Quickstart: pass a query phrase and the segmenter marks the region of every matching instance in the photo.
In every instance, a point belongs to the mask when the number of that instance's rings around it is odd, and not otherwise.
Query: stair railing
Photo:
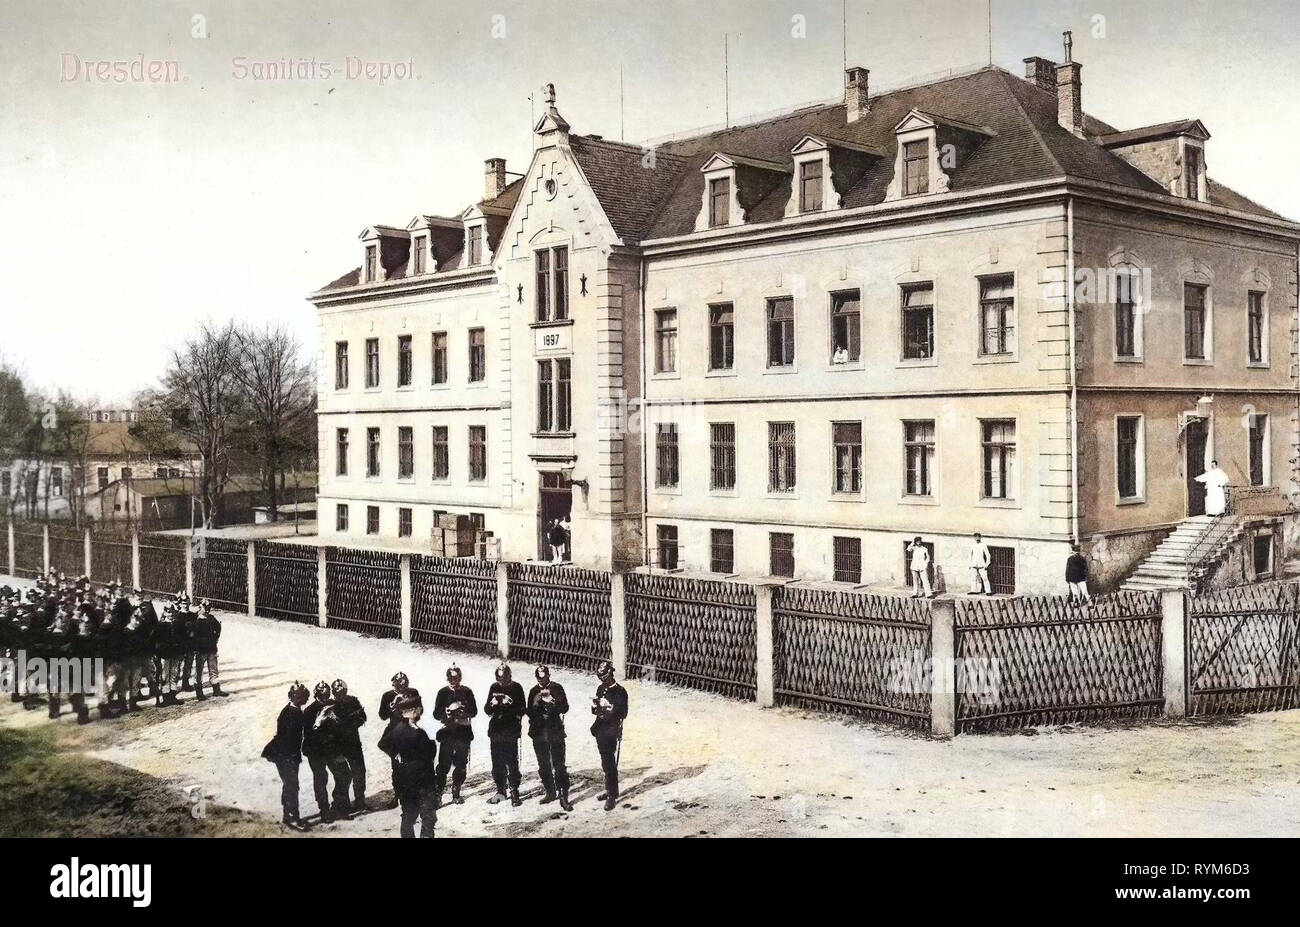
[[[1288,513],[1291,509],[1277,487],[1245,485],[1228,485],[1225,512],[1214,517],[1209,526],[1188,552],[1185,559],[1189,578],[1195,582],[1221,553],[1224,546],[1230,542],[1241,529],[1248,517]]]

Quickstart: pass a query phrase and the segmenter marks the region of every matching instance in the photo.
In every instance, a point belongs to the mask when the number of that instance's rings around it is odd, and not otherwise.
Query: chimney
[[[869,70],[861,67],[850,67],[845,70],[846,78],[845,89],[846,118],[848,123],[852,123],[869,113],[871,108],[868,96],[868,80]]]
[[[485,161],[485,200],[490,200],[500,195],[505,189],[507,185],[506,176],[506,161],[502,158],[490,158]]]
[[[1058,103],[1058,122],[1063,128],[1081,138],[1084,137],[1081,97],[1081,64],[1072,61],[1072,34],[1067,30],[1064,34],[1065,62],[1056,68],[1056,79]]]
[[[1040,89],[1052,93],[1056,93],[1056,63],[1048,59],[1036,56],[1032,56],[1023,59],[1025,66],[1025,79],[1031,81]]]

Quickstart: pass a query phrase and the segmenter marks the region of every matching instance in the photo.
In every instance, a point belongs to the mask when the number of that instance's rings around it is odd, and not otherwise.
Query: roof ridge
[[[657,147],[622,141],[615,141],[601,137],[596,139],[590,135],[579,133],[571,133],[571,138],[581,139],[584,144],[600,145],[631,150],[637,153],[644,153],[648,147]],[[657,152],[655,157],[667,157],[684,161],[689,160],[687,157],[669,152]]]

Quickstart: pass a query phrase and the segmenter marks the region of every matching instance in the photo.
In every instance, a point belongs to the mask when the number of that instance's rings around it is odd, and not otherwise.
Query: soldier
[[[366,811],[366,770],[363,750],[358,730],[366,721],[366,712],[357,697],[349,695],[346,683],[338,678],[331,685],[334,702],[334,714],[340,725],[340,737],[344,757],[347,763],[354,795],[353,810],[359,812]]]
[[[593,699],[592,712],[595,718],[591,728],[601,759],[605,782],[605,791],[596,797],[599,801],[604,799],[606,812],[616,807],[619,794],[618,767],[623,722],[628,712],[628,697],[625,689],[616,681],[613,666],[609,661],[602,661],[597,668],[596,674],[600,684]]]
[[[329,823],[336,817],[348,813],[348,792],[351,778],[343,747],[339,724],[334,714],[334,703],[330,686],[321,680],[313,690],[314,700],[304,711],[303,720],[304,729],[302,751],[308,760],[313,778],[313,788],[322,823]],[[333,804],[328,786],[328,777],[331,773],[334,777]]]
[[[378,746],[394,760],[394,786],[401,809],[400,835],[404,838],[414,838],[414,819],[419,818],[421,822],[420,838],[433,838],[436,821],[437,797],[436,745],[419,725],[423,710],[421,700],[416,696],[407,695],[398,699],[391,707],[398,719],[397,724],[389,724]]]
[[[104,675],[101,680],[97,709],[98,717],[102,720],[113,717],[113,709],[117,704],[125,711],[126,681],[123,670],[123,661],[121,649],[122,640],[121,629],[109,615],[104,615],[96,629],[93,648],[82,656],[103,658]],[[83,606],[83,625],[90,625],[93,608],[87,602]]]
[[[452,768],[452,803],[463,804],[460,791],[465,779],[473,733],[471,721],[477,714],[477,705],[472,691],[462,684],[462,671],[454,664],[445,672],[449,684],[438,691],[432,716],[443,725],[436,735],[439,746],[436,786],[436,805],[441,806],[448,770]]]
[[[44,635],[44,644],[42,656],[46,657],[46,685],[48,696],[48,718],[55,719],[59,718],[61,689],[57,663],[67,658],[71,650],[74,632],[71,627],[71,613],[63,606],[57,614],[53,623]]]
[[[193,625],[197,617],[186,592],[182,590],[175,595],[174,603],[179,639],[184,649],[182,666],[179,673],[179,686],[174,687],[174,691],[192,691],[194,687],[192,682],[195,659],[195,653],[192,642],[193,634]]]
[[[275,764],[282,782],[282,823],[294,830],[306,830],[300,819],[299,802],[299,773],[302,758],[305,722],[303,708],[309,697],[307,688],[296,680],[288,691],[288,702],[278,716],[276,734],[264,748],[261,756]]]
[[[99,649],[99,643],[93,624],[88,620],[83,620],[76,625],[77,631],[71,638],[69,644],[69,656],[76,659],[94,659]],[[91,719],[85,693],[79,691],[71,694],[70,702],[77,716],[78,724],[88,724]],[[100,688],[101,700],[107,690],[108,680],[102,676],[97,681]]]
[[[409,679],[405,673],[397,672],[391,679],[393,688],[382,695],[378,710],[379,720],[387,722],[384,733],[387,734],[394,726],[404,723],[404,717],[394,710],[394,705],[403,699],[413,699],[422,706],[421,694],[409,685]],[[399,800],[397,793],[398,758],[392,755],[392,781],[394,798],[390,808],[397,807]]]
[[[495,682],[490,686],[484,709],[489,718],[488,732],[492,765],[492,773],[497,791],[487,802],[497,804],[506,798],[508,786],[511,805],[517,807],[523,804],[518,794],[521,778],[519,766],[519,742],[522,732],[522,719],[526,709],[525,696],[521,686],[512,680],[510,667],[503,662],[495,671]]]
[[[160,696],[157,703],[160,707],[178,704],[177,690],[180,684],[180,677],[187,646],[182,636],[183,630],[174,607],[170,604],[164,607],[163,614],[154,632],[153,638],[156,652],[162,663],[162,683],[160,689]]]
[[[129,617],[121,633],[121,646],[123,670],[125,677],[126,709],[130,713],[139,710],[139,704],[141,681],[146,675],[150,677],[150,688],[155,687],[152,678],[152,661],[151,644],[148,630],[142,624],[139,610],[135,610]]]
[[[538,769],[545,793],[540,803],[546,804],[557,800],[557,789],[561,807],[566,811],[573,810],[568,798],[570,784],[565,760],[566,740],[563,716],[570,709],[562,686],[551,681],[548,667],[541,665],[534,670],[537,681],[528,694],[527,713],[529,720],[529,735],[533,742],[538,764]]]
[[[203,676],[206,671],[213,695],[217,697],[227,696],[221,689],[218,665],[218,644],[221,631],[221,623],[212,612],[209,600],[204,599],[201,604],[199,613],[191,627],[191,650],[195,658],[194,677],[194,687],[197,699],[206,699],[203,690]]]

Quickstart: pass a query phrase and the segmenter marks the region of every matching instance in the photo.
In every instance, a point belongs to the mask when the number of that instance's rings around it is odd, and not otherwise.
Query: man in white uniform
[[[928,573],[931,561],[930,554],[922,542],[922,538],[918,535],[908,548],[909,560],[909,567],[913,581],[913,597],[933,597]]]
[[[1209,470],[1195,478],[1196,481],[1205,484],[1206,490],[1205,507],[1207,515],[1214,516],[1222,515],[1226,510],[1226,488],[1229,483],[1229,478],[1225,471],[1219,467],[1217,460],[1212,460]]]
[[[971,584],[970,593],[993,595],[988,570],[991,560],[991,554],[980,533],[974,533],[974,541],[970,553]]]

